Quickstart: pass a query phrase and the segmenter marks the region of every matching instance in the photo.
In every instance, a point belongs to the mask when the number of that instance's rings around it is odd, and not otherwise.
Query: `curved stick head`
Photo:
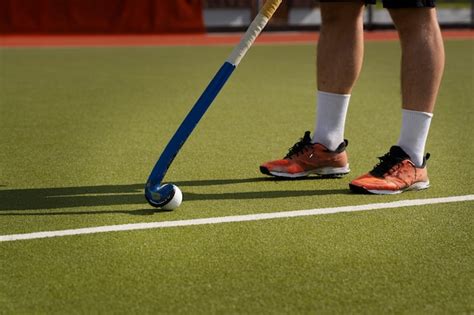
[[[172,200],[175,194],[174,185],[169,183],[160,186],[158,185],[152,185],[148,182],[145,188],[145,196],[149,204],[154,207],[163,207]]]

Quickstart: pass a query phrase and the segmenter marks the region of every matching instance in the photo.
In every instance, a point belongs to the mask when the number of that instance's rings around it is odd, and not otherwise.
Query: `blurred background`
[[[229,30],[246,28],[249,23],[258,11],[258,8],[265,2],[262,0],[203,0],[204,22],[209,31]],[[283,30],[317,30],[321,22],[319,7],[319,1],[313,0],[284,0],[277,14],[273,17],[271,22],[274,29],[279,28]],[[438,0],[438,13],[440,22],[444,28],[458,28],[473,27],[474,23],[474,0]],[[365,17],[366,29],[376,29],[393,28],[388,11],[383,9],[381,0],[377,0],[377,5],[371,5],[367,6]]]
[[[0,34],[41,33],[172,33],[232,32],[245,30],[265,0],[0,0]],[[318,30],[320,23],[319,2],[314,0],[284,0],[278,11],[272,19],[268,29],[273,30]],[[474,28],[474,0],[438,0],[438,12],[440,23],[443,28]],[[379,4],[367,6],[365,17],[365,25],[368,30],[393,28],[388,12],[382,8],[381,0]]]

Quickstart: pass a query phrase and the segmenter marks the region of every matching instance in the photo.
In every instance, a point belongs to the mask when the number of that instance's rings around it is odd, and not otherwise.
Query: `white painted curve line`
[[[138,230],[176,227],[224,223],[253,221],[273,219],[298,217],[349,212],[367,211],[374,210],[427,205],[445,203],[450,203],[470,201],[474,201],[474,195],[452,196],[451,197],[424,199],[403,200],[385,203],[377,203],[353,206],[348,206],[314,209],[278,212],[231,216],[184,220],[142,223],[104,226],[66,230],[48,231],[21,234],[1,235],[0,242],[23,240],[38,239],[75,235]]]

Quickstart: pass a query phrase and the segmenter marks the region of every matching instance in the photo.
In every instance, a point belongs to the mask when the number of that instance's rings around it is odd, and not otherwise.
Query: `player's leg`
[[[381,157],[381,162],[369,173],[358,178],[350,183],[351,190],[384,194],[398,193],[406,190],[415,190],[424,189],[429,187],[426,165],[426,161],[429,155],[424,155],[425,145],[427,138],[433,111],[444,67],[444,48],[434,6],[430,1],[413,1],[409,3],[416,7],[406,8],[398,8],[404,1],[385,1],[386,6],[391,7],[389,10],[400,37],[402,52],[401,83],[402,87],[402,126],[398,143],[385,156]]]
[[[264,163],[260,168],[262,173],[275,176],[294,178],[306,176],[311,173],[332,177],[339,177],[348,173],[349,169],[345,148],[347,144],[343,137],[345,121],[351,91],[358,76],[361,68],[363,55],[363,19],[364,1],[322,1],[321,6],[322,26],[317,52],[317,82],[318,86],[317,99],[317,118],[315,132],[312,139],[307,131],[302,139],[292,147],[284,159]]]
[[[345,2],[322,1],[320,6],[322,22],[321,27],[320,36],[317,47],[317,89],[328,93],[341,94],[350,94],[361,69],[363,56],[363,15],[364,5],[363,1]]]
[[[444,67],[444,48],[440,30],[437,19],[435,8],[419,8],[417,9],[391,9],[390,13],[399,33],[402,50],[401,83],[403,116],[403,124],[398,145],[409,155],[414,163],[419,167],[423,162],[424,150],[432,115],[434,109]]]
[[[364,2],[353,1],[355,2],[321,2],[321,14],[322,18],[321,33],[317,50],[317,112],[313,142],[322,144],[331,150],[335,150],[343,140],[346,115],[352,90],[361,69],[363,57],[363,14]]]

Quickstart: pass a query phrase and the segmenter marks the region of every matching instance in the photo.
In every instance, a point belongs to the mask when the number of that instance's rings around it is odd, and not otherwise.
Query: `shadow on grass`
[[[143,195],[143,184],[130,184],[128,185],[110,185],[56,188],[10,189],[0,188],[0,215],[33,215],[29,213],[15,213],[10,211],[27,210],[46,210],[67,208],[128,205],[147,204]],[[341,194],[347,193],[347,189],[335,190],[289,190],[219,193],[206,194],[186,192],[184,188],[184,197],[186,201],[209,200],[231,200],[264,199]],[[271,181],[278,182],[284,180],[269,178],[248,178],[244,179],[221,179],[173,182],[180,187],[221,185],[242,183]],[[47,213],[34,213],[34,215],[91,214],[111,214],[115,213],[137,215],[149,215],[163,210],[151,208],[140,210],[118,210],[78,211],[74,212],[70,211]],[[309,178],[301,180],[313,180],[318,178]]]

